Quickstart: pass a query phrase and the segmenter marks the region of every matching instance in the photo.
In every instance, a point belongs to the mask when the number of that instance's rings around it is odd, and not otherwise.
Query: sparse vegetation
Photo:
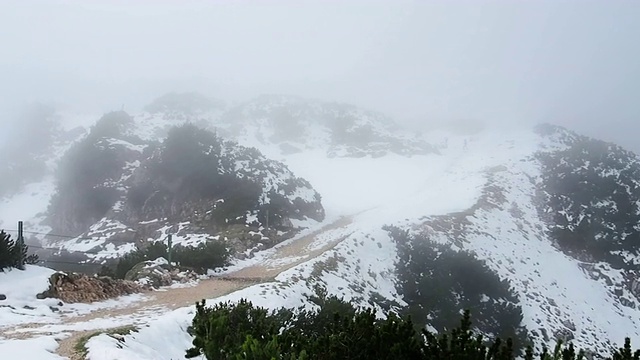
[[[74,345],[74,349],[77,355],[78,354],[83,360],[88,354],[88,350],[86,346],[87,343],[90,339],[103,333],[102,331],[96,331],[94,332],[89,334],[81,337],[80,338],[76,344]]]
[[[136,327],[131,325],[107,330],[102,330],[93,332],[89,334],[83,336],[78,340],[74,346],[74,352],[80,356],[84,359],[88,354],[88,349],[86,345],[91,338],[104,334],[106,334],[113,337],[115,335],[122,335],[122,336],[130,334],[132,332],[136,332],[138,331]]]

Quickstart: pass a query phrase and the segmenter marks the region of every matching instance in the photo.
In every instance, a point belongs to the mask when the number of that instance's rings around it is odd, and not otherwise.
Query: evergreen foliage
[[[0,271],[10,268],[15,268],[24,270],[23,264],[34,264],[38,262],[38,256],[34,254],[30,255],[28,253],[28,246],[25,244],[20,244],[11,239],[11,236],[3,231],[0,231]]]
[[[458,323],[462,309],[472,309],[476,315],[475,326],[480,333],[505,338],[513,338],[513,349],[518,353],[526,346],[527,333],[522,323],[522,309],[517,305],[518,299],[508,281],[502,280],[484,262],[479,260],[472,254],[462,251],[455,251],[448,246],[432,242],[423,236],[412,236],[406,231],[393,227],[385,228],[397,245],[399,260],[396,265],[398,280],[398,290],[408,305],[403,311],[412,318],[418,328],[431,326],[439,332],[450,332]]]
[[[565,136],[565,148],[551,152],[542,152],[537,155],[541,165],[543,181],[541,190],[540,213],[549,220],[550,234],[562,250],[579,259],[587,261],[606,261],[616,268],[637,269],[638,265],[626,259],[625,253],[638,255],[640,247],[640,201],[640,159],[633,153],[615,145],[557,129],[547,129],[547,135]]]
[[[212,269],[223,266],[228,265],[228,261],[230,253],[225,243],[221,241],[208,241],[195,246],[176,246],[173,248],[172,259],[181,266],[193,269],[201,273],[205,273],[208,269]]]
[[[192,269],[204,274],[207,270],[227,265],[229,257],[229,251],[227,247],[223,242],[217,241],[209,241],[195,246],[173,246],[172,261],[183,267]],[[115,267],[103,266],[98,275],[107,276],[120,279],[124,279],[127,272],[133,268],[138,263],[149,260],[154,260],[158,258],[168,258],[168,250],[166,244],[161,241],[155,241],[143,250],[136,250],[125,255],[119,259]]]
[[[246,213],[257,209],[262,189],[261,184],[253,179],[239,176],[236,172],[227,169],[235,169],[235,165],[226,164],[232,160],[224,156],[226,143],[214,133],[199,128],[191,123],[171,129],[161,147],[153,156],[149,166],[151,178],[157,180],[149,184],[141,184],[132,188],[128,194],[129,203],[137,210],[147,212],[162,208],[168,203],[184,204],[189,201],[209,200],[208,202],[224,199],[215,204],[211,217],[219,226],[238,222],[242,223],[242,218]],[[179,183],[179,187],[171,185]]]
[[[326,294],[315,298],[320,308],[314,311],[281,309],[274,311],[269,311],[243,299],[236,303],[220,303],[207,308],[204,300],[196,304],[196,314],[188,331],[193,337],[193,347],[187,350],[186,358],[195,358],[203,356],[209,360],[244,359],[260,360],[355,359],[473,360],[512,360],[516,358],[517,352],[511,339],[505,341],[500,338],[486,339],[473,330],[469,310],[465,311],[458,325],[440,335],[424,330],[418,331],[409,317],[399,317],[391,312],[385,320],[377,318],[374,309],[356,309],[348,303],[335,297],[325,297]],[[585,359],[585,351],[575,349],[572,344],[565,345],[559,341],[552,354],[547,349],[536,355],[530,346],[525,350],[524,360],[576,360]],[[632,351],[628,337],[623,347],[614,351],[609,359],[616,360],[640,360],[640,350]]]
[[[101,138],[122,138],[124,134],[124,130],[125,126],[133,122],[133,118],[124,111],[115,111],[104,114],[91,129],[89,136],[90,141]]]
[[[111,138],[123,139],[125,125],[133,121],[124,111],[107,113],[93,126],[87,137],[73,145],[65,154],[58,169],[57,180],[57,191],[51,201],[50,207],[48,212],[54,216],[55,220],[54,226],[68,232],[82,232],[90,225],[101,219],[115,203],[120,195],[119,190],[111,184],[122,176],[127,159],[123,157],[119,148],[111,145]]]
[[[392,315],[385,320],[377,319],[375,311],[371,309],[357,311],[347,303],[334,297],[323,298],[320,310],[295,312],[285,309],[270,312],[263,308],[255,307],[244,299],[237,304],[223,303],[207,308],[204,301],[196,305],[197,309],[190,332],[194,336],[193,347],[187,351],[187,357],[192,358],[204,355],[208,359],[392,359],[420,359],[422,343],[411,322]],[[342,309],[335,312],[331,309]]]

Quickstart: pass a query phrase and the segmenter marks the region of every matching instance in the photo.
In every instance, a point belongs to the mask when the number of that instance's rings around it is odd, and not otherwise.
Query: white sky
[[[116,1],[2,0],[0,4],[0,105],[8,109],[32,100],[93,107],[102,111],[121,107],[136,108],[168,90],[197,90],[227,100],[245,100],[263,93],[284,93],[353,103],[387,113],[399,121],[415,124],[456,119],[505,122],[554,122],[640,151],[634,139],[640,132],[640,1],[522,1],[314,1]]]

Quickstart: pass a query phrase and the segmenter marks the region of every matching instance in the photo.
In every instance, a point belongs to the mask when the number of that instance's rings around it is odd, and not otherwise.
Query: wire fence
[[[68,255],[77,254],[102,255],[108,256],[109,255],[122,256],[123,252],[110,252],[102,250],[71,250],[61,247],[47,247],[31,244],[26,244],[30,248],[54,251],[59,253],[65,251]],[[43,236],[79,240],[100,240],[102,237],[86,237],[65,235],[22,230],[23,234],[41,235]],[[38,263],[48,263],[63,264],[85,266],[99,266],[99,264],[91,263],[86,263],[78,261],[46,259],[45,259],[43,260],[39,260]],[[14,233],[18,235],[19,231],[14,229],[1,230],[7,233]]]
[[[86,240],[97,240],[101,238],[97,237],[89,237],[73,236],[57,234],[38,232],[23,230],[23,233],[28,234],[37,235],[41,235],[51,237],[65,238],[69,239]],[[2,230],[6,232],[18,233],[18,230],[14,230],[10,229],[12,230]]]

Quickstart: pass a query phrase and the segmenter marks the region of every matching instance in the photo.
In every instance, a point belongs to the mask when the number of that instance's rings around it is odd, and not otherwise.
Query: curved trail
[[[86,314],[64,317],[62,322],[55,326],[70,327],[50,334],[66,333],[71,335],[59,341],[56,354],[72,360],[79,360],[84,358],[82,354],[77,353],[75,346],[82,337],[101,331],[107,331],[129,325],[148,316],[149,310],[154,308],[168,311],[192,305],[197,301],[219,297],[256,284],[273,281],[277,275],[302,263],[310,260],[333,248],[347,236],[340,236],[318,246],[313,246],[321,235],[333,230],[347,227],[352,221],[352,217],[343,217],[309,234],[305,235],[278,248],[260,264],[252,265],[220,277],[215,277],[200,281],[195,286],[176,288],[168,288],[144,294],[144,298],[121,308],[113,308],[99,309]],[[19,325],[8,331],[3,336],[9,339],[25,339],[47,334],[37,330],[47,324],[29,323]],[[73,326],[91,321],[112,318],[123,318],[126,323],[110,328],[97,328],[90,330],[73,330]]]

